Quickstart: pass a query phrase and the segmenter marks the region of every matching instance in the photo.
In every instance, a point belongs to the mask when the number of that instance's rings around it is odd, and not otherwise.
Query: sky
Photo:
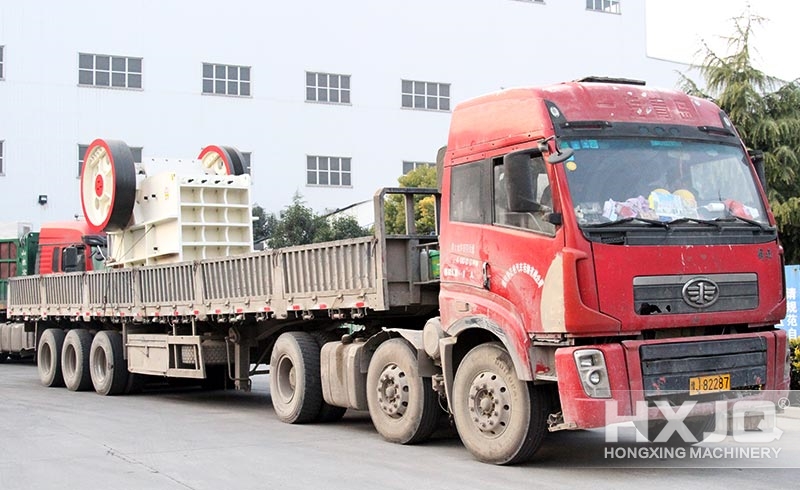
[[[800,1],[792,0],[646,0],[647,52],[652,57],[688,63],[700,63],[703,59],[696,54],[704,39],[718,54],[725,54],[726,42],[719,36],[731,36],[734,31],[732,18],[744,13],[749,3],[752,12],[766,19],[761,25],[755,27],[753,36],[755,51],[751,53],[754,65],[769,75],[788,81],[800,78]]]

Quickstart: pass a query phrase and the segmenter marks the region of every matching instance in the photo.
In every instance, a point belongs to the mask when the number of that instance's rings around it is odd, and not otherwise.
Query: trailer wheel
[[[634,425],[638,431],[652,443],[661,443],[676,446],[681,446],[690,445],[701,442],[707,437],[706,433],[714,432],[716,425],[715,415],[708,415],[696,417],[688,417],[682,421],[697,442],[686,441],[678,432],[672,432],[666,440],[657,440],[661,432],[667,425],[667,420],[638,420],[634,421]]]
[[[116,395],[124,392],[128,383],[128,375],[127,366],[123,356],[123,348],[122,337],[119,332],[105,330],[98,332],[95,336],[90,348],[90,362],[91,380],[96,392],[102,395]]]
[[[317,421],[323,423],[331,423],[340,420],[346,412],[347,408],[331,405],[326,402],[323,398]],[[320,349],[320,350],[325,343],[340,340],[341,336],[331,332],[320,331],[312,333],[312,335],[316,341]]]
[[[369,364],[367,375],[367,402],[371,419],[377,431],[388,441],[403,444],[413,444],[421,442],[429,438],[436,428],[441,411],[437,403],[437,394],[432,388],[430,379],[419,377],[416,354],[409,344],[402,339],[390,339],[379,346]]]
[[[64,386],[64,381],[61,366],[61,355],[66,332],[60,329],[51,328],[44,331],[39,342],[37,353],[37,368],[41,383],[47,387],[60,387]]]
[[[109,230],[114,231],[124,228],[129,222],[134,205],[136,190],[136,171],[133,156],[128,146],[122,141],[98,139],[91,143],[86,152],[81,173],[81,203],[86,220],[91,229],[96,232]]]
[[[244,174],[244,157],[238,149],[228,146],[220,146],[212,145],[204,148],[197,158],[201,160],[202,168],[206,174],[219,175],[240,175]]]
[[[546,414],[547,400],[541,390],[518,378],[510,354],[498,343],[490,343],[477,346],[468,352],[458,367],[454,378],[453,399],[454,419],[459,436],[467,449],[480,461],[496,464],[516,464],[530,459],[541,444],[546,430]]]
[[[320,377],[320,349],[312,336],[305,332],[286,332],[279,336],[273,348],[270,361],[270,391],[273,407],[279,419],[283,422],[292,424],[312,422],[319,416],[322,400],[322,393]]]
[[[66,387],[72,391],[85,391],[92,388],[92,383],[89,365],[89,355],[92,342],[92,336],[88,330],[84,329],[74,329],[67,332],[64,340],[61,358],[61,363],[63,376]]]

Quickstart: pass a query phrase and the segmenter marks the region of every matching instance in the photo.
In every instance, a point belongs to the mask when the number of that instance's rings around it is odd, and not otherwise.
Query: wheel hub
[[[287,356],[284,356],[279,359],[274,375],[277,379],[276,387],[278,392],[273,395],[278,397],[285,402],[288,402],[292,400],[295,394],[297,383],[297,375],[296,368],[291,359]]]
[[[393,418],[397,418],[402,417],[407,408],[409,399],[409,388],[406,373],[394,364],[390,364],[380,373],[377,389],[379,406],[383,412]]]
[[[476,376],[470,387],[469,396],[469,403],[470,417],[477,429],[488,435],[499,435],[503,433],[508,425],[511,415],[511,405],[506,384],[500,377],[490,372],[483,372]]]

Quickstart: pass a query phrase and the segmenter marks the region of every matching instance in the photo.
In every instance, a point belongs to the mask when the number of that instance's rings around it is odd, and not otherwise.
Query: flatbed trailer
[[[436,248],[437,235],[415,235],[413,220],[408,221],[412,234],[387,235],[381,218],[373,236],[254,252],[236,256],[161,265],[20,277],[10,285],[10,316],[27,321],[39,334],[48,328],[66,323],[71,327],[90,330],[119,329],[125,347],[125,357],[130,373],[175,377],[206,378],[206,365],[229,364],[235,385],[248,390],[250,365],[264,359],[264,352],[275,333],[290,328],[318,330],[320,325],[356,320],[369,326],[401,326],[421,329],[427,319],[435,315],[438,307],[438,279],[420,281],[420,250]],[[413,216],[413,196],[439,196],[435,189],[385,188],[375,195],[375,217],[382,217],[387,195],[408,196],[409,216]]]

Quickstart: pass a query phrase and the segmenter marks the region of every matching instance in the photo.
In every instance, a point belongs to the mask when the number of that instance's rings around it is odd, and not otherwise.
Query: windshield
[[[649,220],[667,223],[675,221],[739,219],[768,224],[765,210],[744,153],[739,147],[708,142],[644,139],[569,139],[562,142],[562,146],[575,149],[574,157],[565,163],[565,170],[576,215],[580,225],[594,225],[622,220],[633,223],[645,223]]]

